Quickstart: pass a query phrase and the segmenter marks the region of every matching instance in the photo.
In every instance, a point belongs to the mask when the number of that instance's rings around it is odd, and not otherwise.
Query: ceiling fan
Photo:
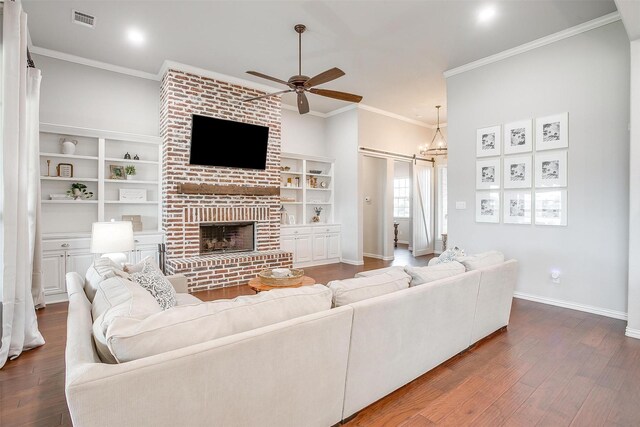
[[[243,102],[248,102],[260,99],[292,92],[297,93],[297,104],[299,113],[304,114],[309,112],[309,104],[305,92],[309,92],[314,94],[345,101],[358,103],[362,100],[362,96],[352,94],[344,92],[315,88],[315,86],[329,82],[346,74],[343,71],[334,67],[315,76],[310,78],[302,74],[301,69],[301,35],[306,30],[306,26],[298,23],[293,29],[298,33],[299,43],[299,49],[298,74],[291,77],[286,81],[254,71],[248,71],[246,73],[262,78],[286,85],[289,89],[243,100]]]

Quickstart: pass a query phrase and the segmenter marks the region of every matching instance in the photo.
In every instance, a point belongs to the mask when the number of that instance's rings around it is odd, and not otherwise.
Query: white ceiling
[[[493,1],[497,12],[493,22],[484,25],[477,22],[478,11],[486,2],[454,0],[440,1],[176,1],[90,1],[24,0],[32,42],[36,46],[151,73],[157,73],[164,60],[171,60],[225,74],[275,86],[278,84],[244,74],[249,69],[285,79],[297,72],[297,34],[292,30],[295,23],[305,23],[309,29],[303,36],[303,74],[311,76],[335,66],[347,72],[345,76],[322,87],[361,94],[365,104],[428,123],[435,123],[435,104],[445,105],[441,120],[446,122],[446,99],[444,71],[517,46],[615,11],[614,0],[541,0]],[[321,112],[331,111],[348,104],[310,94],[310,109]],[[91,29],[71,23],[71,9],[97,16],[97,28]],[[146,44],[141,47],[133,47],[124,34],[132,26],[146,34]],[[293,99],[285,98],[285,102],[295,105]]]

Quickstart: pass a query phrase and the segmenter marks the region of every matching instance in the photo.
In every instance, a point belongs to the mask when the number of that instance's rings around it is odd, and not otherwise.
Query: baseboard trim
[[[366,257],[378,259],[385,261],[390,261],[394,260],[394,256],[384,256],[376,254],[364,253],[363,252],[363,256]]]
[[[403,244],[407,244],[408,246],[409,242],[408,240],[398,240],[398,242],[396,243]]]
[[[357,266],[364,265],[364,261],[351,260],[342,258],[340,261],[341,262],[346,264],[355,265]]]
[[[68,296],[65,292],[64,294],[59,294],[45,295],[45,303],[48,304],[53,304],[57,303],[66,302],[68,301]]]
[[[637,339],[640,339],[640,330],[636,329],[632,329],[628,327],[626,327],[625,334],[626,336]]]
[[[293,266],[295,268],[303,268],[317,266],[327,265],[332,264],[339,263],[341,262],[339,258],[330,258],[330,259],[311,261],[299,263],[294,263]]]
[[[514,298],[522,299],[545,304],[589,313],[622,320],[627,320],[627,313],[576,303],[572,302],[537,296],[515,291],[514,294]]]

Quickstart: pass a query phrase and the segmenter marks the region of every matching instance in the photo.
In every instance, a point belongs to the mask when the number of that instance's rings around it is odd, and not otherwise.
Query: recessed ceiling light
[[[496,10],[495,6],[491,5],[488,5],[481,8],[478,13],[478,22],[481,23],[486,23],[494,19],[496,15]]]
[[[145,37],[143,33],[139,30],[135,29],[132,28],[127,31],[127,38],[133,45],[140,46],[145,43]]]

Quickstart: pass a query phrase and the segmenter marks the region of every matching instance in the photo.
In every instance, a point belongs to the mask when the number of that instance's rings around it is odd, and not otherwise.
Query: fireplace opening
[[[240,252],[247,252],[254,251],[255,247],[255,222],[234,222],[230,223],[208,223],[200,224],[200,254]]]

